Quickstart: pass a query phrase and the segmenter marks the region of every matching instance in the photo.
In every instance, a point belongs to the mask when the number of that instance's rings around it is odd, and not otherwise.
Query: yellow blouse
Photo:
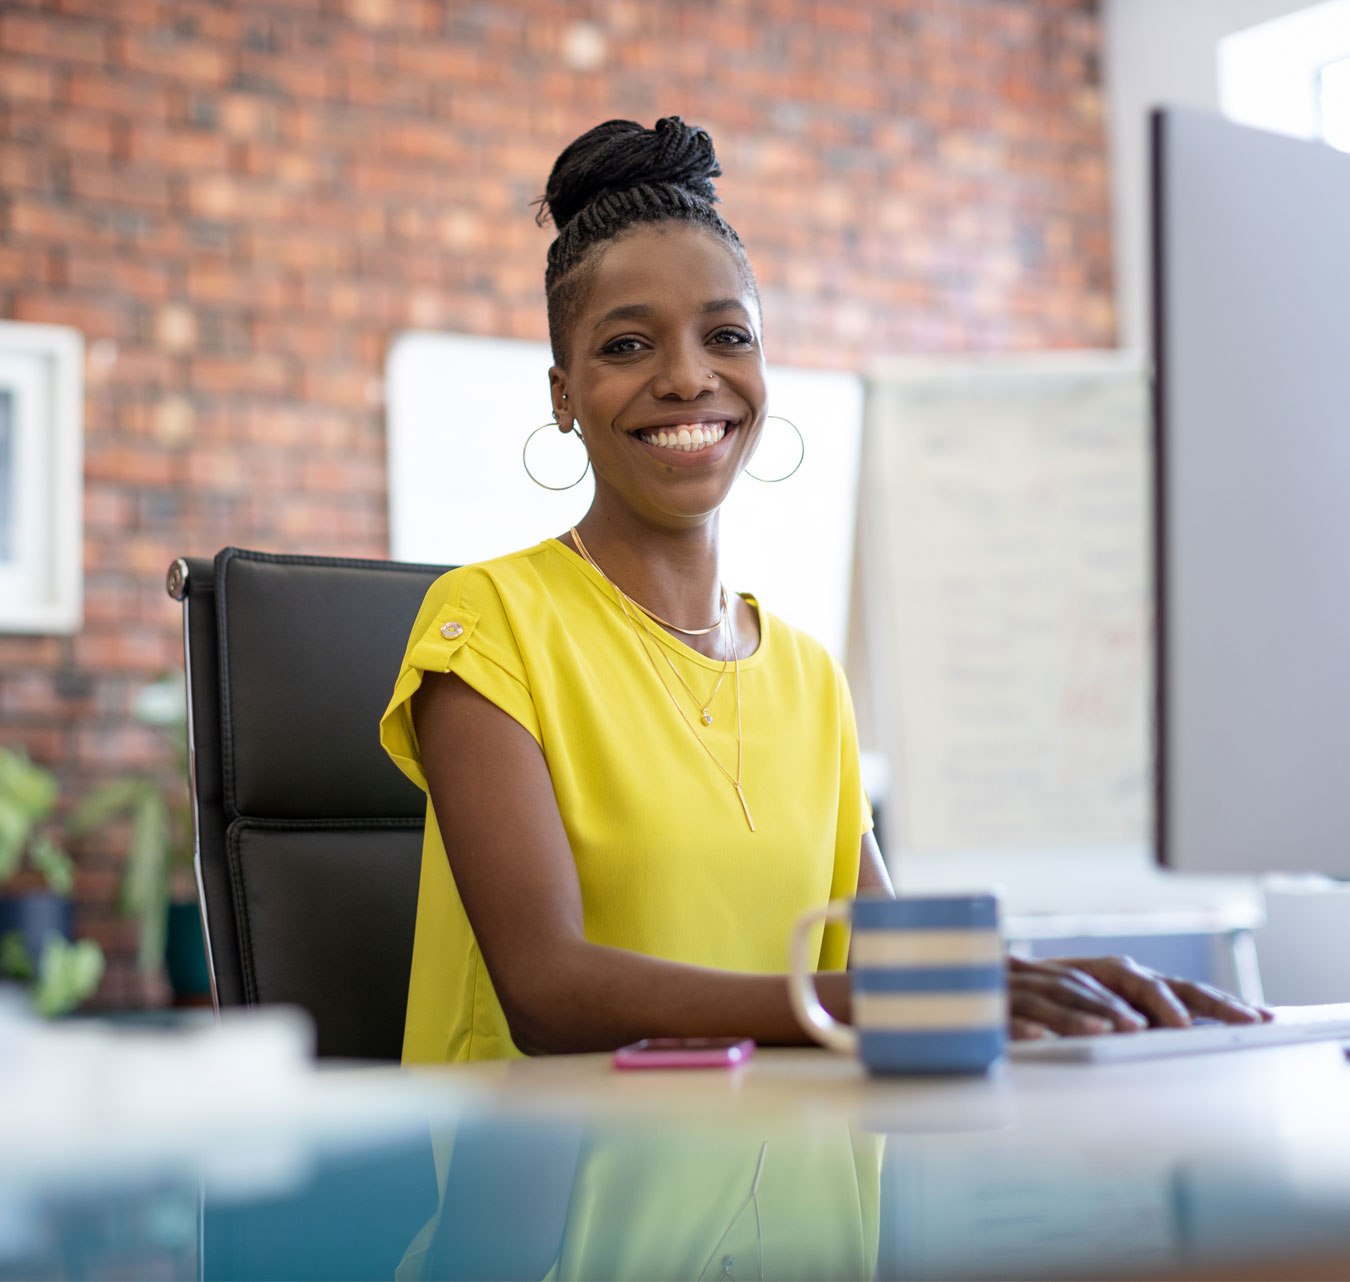
[[[843,672],[818,642],[760,610],[760,647],[740,663],[744,794],[757,829],[751,833],[735,791],[700,747],[667,691],[673,692],[709,748],[734,775],[736,759],[736,684],[729,670],[711,707],[714,723],[706,728],[663,657],[665,653],[700,699],[712,688],[723,665],[701,655],[640,615],[648,656],[605,579],[565,545],[552,538],[529,550],[452,571],[432,584],[417,618],[381,729],[381,742],[399,768],[423,789],[427,787],[409,708],[424,672],[453,672],[530,731],[543,752],[578,871],[587,940],[663,958],[742,972],[785,971],[789,928],[802,909],[856,891],[861,837],[872,823],[861,785],[853,709]],[[518,1056],[453,881],[440,832],[428,803],[403,1055],[405,1063]],[[848,932],[831,926],[821,938],[820,968],[844,968]]]

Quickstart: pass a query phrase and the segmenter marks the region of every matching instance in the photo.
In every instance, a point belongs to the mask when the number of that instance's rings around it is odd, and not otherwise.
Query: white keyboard
[[[1010,1043],[1010,1058],[1019,1062],[1114,1062],[1234,1050],[1321,1040],[1350,1040],[1350,1003],[1327,1005],[1275,1007],[1275,1020],[1266,1024],[1236,1025],[1206,1022],[1183,1028],[1153,1028],[1131,1033],[1053,1037]]]

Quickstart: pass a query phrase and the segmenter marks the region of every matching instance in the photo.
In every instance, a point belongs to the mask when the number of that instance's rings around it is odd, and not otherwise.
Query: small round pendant
[[[712,716],[709,710],[705,708],[702,712],[702,719],[705,725],[710,725],[714,722]]]

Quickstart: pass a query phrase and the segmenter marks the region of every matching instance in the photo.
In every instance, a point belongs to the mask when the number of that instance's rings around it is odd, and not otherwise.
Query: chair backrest
[[[320,1056],[397,1060],[400,1054],[415,917],[426,798],[391,763],[378,744],[377,721],[388,701],[413,619],[429,585],[449,567],[270,554],[226,547],[213,560],[181,558],[169,569],[169,592],[183,603],[197,878],[216,1006],[287,1003],[304,1007],[315,1019]]]

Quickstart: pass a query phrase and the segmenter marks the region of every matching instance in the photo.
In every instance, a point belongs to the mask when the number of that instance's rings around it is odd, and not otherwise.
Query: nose
[[[701,342],[673,343],[664,348],[661,360],[653,378],[652,393],[658,399],[691,401],[703,394],[710,393],[716,385],[716,376]]]

